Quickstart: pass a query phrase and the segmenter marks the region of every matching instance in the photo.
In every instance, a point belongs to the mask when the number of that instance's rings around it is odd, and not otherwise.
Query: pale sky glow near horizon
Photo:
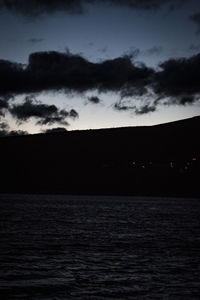
[[[154,73],[150,83],[145,80],[142,84],[150,90],[142,95],[138,91],[142,81],[136,81],[137,94],[133,93],[129,82],[124,82],[123,71],[125,72],[126,64],[113,66],[118,74],[116,85],[114,79],[101,74],[97,74],[97,84],[85,86],[83,91],[78,87],[59,86],[46,89],[46,85],[41,78],[41,88],[33,86],[28,90],[16,86],[12,87],[13,83],[8,81],[6,91],[1,90],[2,108],[0,102],[0,124],[7,124],[10,130],[24,130],[30,133],[38,133],[50,128],[63,127],[69,130],[74,130],[132,126],[140,126],[153,125],[182,119],[200,115],[200,103],[199,99],[200,89],[193,79],[186,88],[183,84],[183,91],[179,90],[184,78],[178,82],[180,72],[179,68],[173,83],[166,72],[166,81],[159,77],[162,70],[159,64],[174,59],[185,58],[186,62],[180,62],[183,68],[188,68],[193,76],[199,77],[200,59],[196,58],[195,63],[191,58],[197,56],[200,52],[200,35],[198,31],[200,27],[200,2],[196,0],[187,1],[179,0],[174,1],[142,0],[144,6],[139,8],[134,4],[138,1],[124,1],[122,5],[115,5],[115,1],[111,0],[100,1],[90,4],[85,0],[80,1],[84,8],[82,12],[76,12],[76,0],[74,6],[75,10],[71,11],[67,7],[66,1],[60,0],[56,2],[54,11],[50,11],[46,3],[42,8],[44,13],[33,15],[25,5],[23,0],[17,2],[13,0],[13,8],[9,9],[6,5],[0,3],[0,35],[1,39],[0,54],[0,60],[11,63],[24,64],[23,68],[26,69],[29,63],[29,56],[33,53],[54,51],[58,53],[69,53],[73,56],[77,54],[86,61],[91,62],[98,68],[106,61],[111,61],[129,56],[133,65],[137,66],[146,72],[145,65],[148,70],[153,69]],[[29,101],[29,109],[33,109],[33,113],[22,107],[26,96],[34,96],[34,100]],[[35,109],[40,109],[40,104],[46,104],[45,116],[36,113]],[[46,115],[50,105],[55,105],[57,110],[56,115]],[[31,0],[35,8],[40,10],[40,6],[43,1]],[[70,117],[65,114],[71,110],[77,111],[76,117]],[[125,86],[130,95],[123,98],[121,93]],[[70,66],[73,72],[79,72],[79,66]],[[4,78],[4,72],[0,64],[0,77]],[[152,8],[144,9],[146,3],[152,4]],[[178,100],[176,102],[172,87],[177,90],[176,96]],[[6,94],[13,95],[12,99],[6,100]],[[164,88],[164,93],[157,89],[157,85]],[[135,76],[135,72],[131,80],[134,87]],[[97,101],[90,101],[91,97],[96,97]],[[127,69],[130,73],[130,66],[127,61]],[[54,81],[52,74],[48,82]],[[171,4],[176,6],[172,9],[168,9]],[[98,88],[103,84],[106,88]],[[127,4],[132,2],[132,8]],[[83,77],[91,70],[89,68]],[[188,79],[192,79],[189,72]],[[60,74],[55,74],[56,79]],[[50,62],[53,66],[54,62]]]

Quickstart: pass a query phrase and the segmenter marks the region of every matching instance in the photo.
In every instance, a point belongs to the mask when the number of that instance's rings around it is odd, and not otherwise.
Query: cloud
[[[146,50],[146,54],[151,56],[152,55],[160,55],[162,53],[163,49],[161,46],[155,46]]]
[[[131,105],[124,104],[120,101],[115,103],[114,102],[113,108],[118,111],[122,111],[135,110],[136,108],[136,106],[135,105],[131,106]]]
[[[133,60],[134,60],[140,56],[145,56],[160,55],[163,51],[163,47],[159,46],[156,46],[152,47],[146,50],[141,50],[137,48],[132,47],[129,51],[126,52],[126,56],[127,55]]]
[[[9,107],[9,102],[12,98],[13,100],[13,96],[12,96],[9,94],[5,95],[3,95],[0,99],[0,117],[3,116],[5,116],[5,114]]]
[[[6,123],[8,122],[0,122],[0,137],[7,136],[16,136],[29,134],[25,131],[19,130],[11,130],[11,131],[9,130],[10,128],[8,124]]]
[[[142,53],[140,49],[133,47],[132,46],[129,50],[129,51],[126,52],[126,55],[130,57],[132,61],[133,60],[135,59]]]
[[[136,66],[128,55],[121,57],[96,63],[90,62],[80,55],[74,55],[68,52],[64,53],[60,53],[55,51],[50,52],[40,52],[31,54],[29,58],[29,62],[25,69],[23,65],[8,61],[2,60],[0,62],[0,79],[1,83],[0,90],[0,95],[13,94],[33,93],[36,92],[65,90],[65,92],[69,92],[73,91],[79,93],[85,92],[89,90],[98,90],[101,92],[113,91],[114,92],[119,92],[123,94],[129,93],[134,94],[142,94],[146,92],[145,87],[150,81],[150,79],[154,72],[153,69],[149,68],[144,65]]]
[[[69,117],[73,118],[74,119],[78,118],[79,116],[78,112],[76,110],[72,109],[71,109],[69,113]]]
[[[67,132],[67,129],[63,127],[58,127],[54,128],[48,129],[41,131],[44,133],[60,133]]]
[[[128,7],[133,9],[146,10],[153,10],[158,9],[164,5],[168,4],[172,9],[176,6],[190,0],[53,0],[49,1],[43,0],[28,0],[30,1],[24,0],[4,0],[0,2],[0,7],[8,10],[14,13],[16,12],[30,17],[35,17],[44,14],[51,14],[56,12],[63,11],[70,13],[79,14],[84,12],[84,6],[89,3],[90,4],[101,4],[103,3],[117,6],[121,6]]]
[[[98,104],[102,101],[98,98],[100,97],[94,96],[90,97],[87,98],[90,103],[94,104]]]
[[[9,124],[8,126],[7,122],[0,122],[0,130],[7,130],[5,131],[9,130]]]
[[[0,122],[0,137],[5,136],[8,134],[9,128],[9,124],[8,126],[7,122]]]
[[[8,107],[8,101],[4,100],[6,99],[1,99],[0,97],[0,116],[4,116],[5,115],[5,111]]]
[[[3,115],[8,106],[9,95],[28,94],[49,91],[63,91],[67,93],[73,92],[78,94],[90,91],[107,92],[113,92],[119,95],[121,99],[128,98],[137,98],[137,100],[142,102],[145,96],[148,102],[149,92],[154,95],[155,99],[154,105],[167,104],[187,105],[195,103],[199,99],[200,89],[199,83],[200,73],[200,53],[187,58],[170,59],[160,64],[159,69],[155,70],[146,66],[142,63],[136,62],[128,55],[95,63],[89,61],[80,55],[74,55],[69,52],[63,53],[53,51],[51,52],[40,52],[31,54],[29,58],[29,62],[27,66],[4,60],[0,60],[0,93],[2,101],[0,101],[0,113]],[[40,103],[31,98],[27,98],[23,104],[18,105],[14,105],[8,110],[20,121],[24,121],[31,117],[38,118],[38,124],[50,124],[57,123],[67,125],[66,118],[78,118],[78,113],[74,110],[69,111],[59,109],[54,105],[48,105]],[[116,104],[115,109],[120,110],[131,109],[121,104]],[[99,97],[89,97],[88,100],[92,103],[99,103]],[[146,110],[153,111],[154,107],[151,106],[135,112],[139,114]]]
[[[27,40],[28,42],[32,44],[36,44],[44,41],[44,39],[40,38],[31,38]]]
[[[24,71],[24,66],[21,64],[5,60],[0,60],[0,78],[1,84],[0,91],[0,95],[4,95],[2,96],[7,97],[7,95],[12,94],[13,94],[15,90],[19,94],[24,92],[24,84],[28,83],[27,73],[28,72]]]
[[[125,103],[124,104],[122,100],[118,101],[120,102],[113,103],[115,104],[113,106],[115,110],[120,111],[135,111],[133,112],[137,115],[147,114],[151,112],[155,112],[156,110],[156,104],[152,104],[148,103],[143,105],[138,106],[131,104],[131,101],[129,104]]]
[[[155,112],[156,110],[156,105],[149,104],[145,104],[145,105],[135,109],[135,113],[138,115],[147,114],[151,112]]]
[[[38,121],[37,121],[36,125],[51,125],[57,123],[62,125],[69,126],[69,125],[68,121],[65,120],[65,116],[64,118],[61,114],[61,116],[48,116],[44,118],[42,118]]]
[[[190,16],[190,19],[196,24],[198,28],[196,32],[198,34],[200,34],[200,12],[196,13]]]
[[[191,104],[195,102],[196,100],[197,99],[193,96],[182,96],[184,97],[180,98],[180,104],[183,105]]]
[[[54,105],[50,105],[44,104],[39,101],[36,100],[34,96],[27,96],[22,104],[14,104],[11,108],[10,106],[9,111],[12,115],[20,123],[24,122],[33,117],[39,120],[37,122],[36,124],[44,125],[48,124],[49,125],[56,123],[58,123],[64,125],[69,125],[67,121],[66,120],[67,117],[71,117],[75,118],[78,117],[78,113],[74,110],[72,110],[69,112],[63,109],[59,109]]]
[[[168,97],[168,104],[181,104],[179,105],[191,104],[195,102],[200,92],[199,77],[200,79],[200,53],[189,58],[170,59],[160,64],[161,71],[157,72],[154,79],[153,83],[153,87],[156,94],[162,99]]]
[[[49,1],[43,0],[28,0],[30,1],[24,0],[4,0],[0,2],[0,8],[6,9],[14,13],[19,13],[29,17],[36,17],[43,14],[51,14],[60,11],[64,11],[72,13],[81,13],[83,9],[82,4],[89,1],[85,0],[53,0]]]
[[[8,106],[8,102],[4,99],[0,99],[0,109],[7,108]]]

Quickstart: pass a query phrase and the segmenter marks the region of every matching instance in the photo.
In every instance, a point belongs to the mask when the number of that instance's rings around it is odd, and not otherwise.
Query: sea
[[[177,300],[200,299],[200,199],[124,197],[99,196],[33,195],[0,195],[0,234],[1,238],[0,251],[0,295],[2,300],[17,299],[47,300],[76,299],[86,300],[123,299],[164,299]]]

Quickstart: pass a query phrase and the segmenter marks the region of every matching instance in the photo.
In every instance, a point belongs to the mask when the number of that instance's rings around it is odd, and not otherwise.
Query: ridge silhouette
[[[1,171],[2,177],[0,193],[31,193],[64,194],[129,195],[152,196],[167,196],[200,197],[200,191],[198,180],[200,168],[200,143],[199,138],[200,116],[192,118],[153,126],[135,127],[59,132],[22,136],[0,137],[0,146],[2,158]]]

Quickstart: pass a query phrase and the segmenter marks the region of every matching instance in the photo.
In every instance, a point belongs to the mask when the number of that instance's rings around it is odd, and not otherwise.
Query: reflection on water
[[[0,286],[2,299],[127,299],[199,299],[200,289],[199,283],[200,273],[200,235],[199,231],[200,225],[199,215],[200,211],[200,201],[192,199],[175,199],[116,197],[36,196],[18,195],[10,196],[0,195],[1,240],[0,259]]]

